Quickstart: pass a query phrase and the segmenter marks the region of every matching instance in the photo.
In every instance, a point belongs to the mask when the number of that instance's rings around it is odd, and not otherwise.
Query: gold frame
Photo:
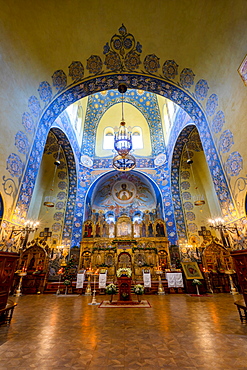
[[[197,262],[181,262],[182,267],[185,275],[186,279],[190,280],[193,279],[203,279],[203,277],[198,265]]]

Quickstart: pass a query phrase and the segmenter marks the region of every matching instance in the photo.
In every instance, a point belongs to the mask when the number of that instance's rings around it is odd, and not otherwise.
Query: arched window
[[[103,149],[110,150],[114,149],[114,131],[112,127],[106,127],[104,130],[103,145]]]
[[[134,127],[132,130],[132,139],[133,149],[142,149],[143,147],[143,142],[142,131],[141,127]]]

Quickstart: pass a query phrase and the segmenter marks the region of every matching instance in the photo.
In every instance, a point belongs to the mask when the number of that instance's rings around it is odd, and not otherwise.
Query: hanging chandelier
[[[120,127],[114,136],[114,150],[118,153],[113,159],[113,166],[116,170],[121,171],[129,171],[136,167],[136,163],[135,158],[129,153],[132,149],[132,133],[127,129],[126,124],[124,118],[123,99],[123,95],[127,90],[127,86],[123,83],[118,86],[118,90],[122,95],[122,119],[120,123]]]

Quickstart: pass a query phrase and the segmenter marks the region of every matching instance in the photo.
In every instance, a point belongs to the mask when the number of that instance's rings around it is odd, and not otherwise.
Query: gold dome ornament
[[[129,171],[135,168],[136,164],[135,158],[131,155],[127,154],[129,155],[124,156],[118,155],[113,158],[113,168],[119,171]]]

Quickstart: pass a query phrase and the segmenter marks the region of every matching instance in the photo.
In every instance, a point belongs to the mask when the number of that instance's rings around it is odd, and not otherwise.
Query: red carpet
[[[142,300],[140,303],[137,301],[133,301],[133,303],[124,304],[118,304],[118,302],[116,301],[111,303],[108,301],[102,301],[100,305],[99,304],[99,308],[149,308],[151,307],[150,303],[146,300]]]

